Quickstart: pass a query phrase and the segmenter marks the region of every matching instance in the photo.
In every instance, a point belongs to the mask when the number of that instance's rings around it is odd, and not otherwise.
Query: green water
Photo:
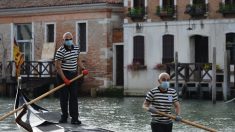
[[[142,106],[143,100],[144,102],[144,97],[136,97],[114,98],[86,98],[82,97],[84,98],[79,98],[79,102],[80,120],[85,124],[100,127],[114,131],[119,132],[150,132],[150,117],[149,113],[143,111]],[[181,100],[182,114],[182,118],[204,125],[204,126],[216,129],[222,132],[235,132],[235,102],[228,103],[226,104],[222,101],[218,101],[214,106],[210,100]],[[0,131],[3,132],[19,131],[16,125],[15,125],[13,116],[11,116],[0,122]],[[55,99],[44,99],[36,103],[52,111],[60,111],[59,104],[59,100],[54,98]],[[187,125],[180,123],[174,123],[173,132],[204,132],[203,130]],[[5,113],[13,109],[14,99],[0,98],[0,112],[1,116]]]

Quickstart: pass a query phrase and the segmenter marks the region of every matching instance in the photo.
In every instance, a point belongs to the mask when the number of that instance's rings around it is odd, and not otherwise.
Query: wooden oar
[[[62,84],[58,86],[49,91],[34,99],[27,103],[26,104],[27,106],[34,103],[47,96],[51,94],[65,86],[65,84]],[[16,109],[11,111],[0,117],[0,121],[4,120],[4,119],[18,111],[22,109],[24,107],[22,106],[21,106]],[[85,75],[87,74],[82,73],[84,74],[80,74],[80,75],[76,77],[71,80],[70,81],[72,82],[84,76]]]
[[[234,98],[230,100],[225,102],[225,103],[229,103],[235,100],[235,98]]]
[[[180,121],[186,124],[194,126],[198,128],[199,128],[212,132],[217,132],[217,130],[210,128],[207,127],[193,122],[185,119],[183,119]],[[176,119],[176,116],[164,113],[159,111],[156,111],[154,112],[164,116],[169,117],[173,119]]]

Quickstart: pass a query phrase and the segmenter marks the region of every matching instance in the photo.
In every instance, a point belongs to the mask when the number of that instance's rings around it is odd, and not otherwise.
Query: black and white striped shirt
[[[160,92],[159,88],[157,87],[152,89],[147,93],[146,98],[146,100],[150,102],[152,106],[156,108],[158,110],[165,113],[170,114],[171,114],[171,108],[174,102],[178,101],[178,99],[177,94],[175,89],[169,88],[168,89],[166,92]],[[153,113],[151,114],[152,118],[152,122],[165,123],[170,123],[171,121],[172,120],[168,117],[165,117],[161,115]]]
[[[63,62],[62,63],[61,66],[62,70],[72,71],[76,71],[77,69],[77,59],[79,55],[80,51],[78,46],[77,45],[73,45],[72,49],[70,50],[66,49],[63,44],[57,51],[55,56],[55,60],[59,60]]]

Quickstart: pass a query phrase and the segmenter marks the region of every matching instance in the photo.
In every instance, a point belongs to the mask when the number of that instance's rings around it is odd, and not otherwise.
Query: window
[[[30,24],[17,24],[15,25],[16,29],[16,40],[19,45],[20,49],[20,50],[24,56],[24,60],[27,61],[31,61],[32,59],[32,40],[31,42],[32,36],[32,25]]]
[[[165,7],[170,6],[174,6],[174,0],[163,0],[162,6]]]
[[[195,4],[196,5],[201,4],[205,4],[205,0],[193,0],[193,6]]]
[[[77,43],[80,47],[80,51],[83,52],[87,52],[87,23],[78,23],[77,26]]]
[[[143,8],[144,6],[144,4],[145,0],[134,0],[134,5],[133,3],[134,8]]]
[[[173,17],[175,14],[176,8],[174,4],[174,0],[162,0],[164,1],[160,1],[160,6],[157,6],[156,14],[160,16],[162,19],[165,18],[173,18]]]
[[[164,35],[163,38],[163,43],[162,41],[163,45],[163,53],[162,58],[163,56],[162,60],[162,63],[170,63],[174,61],[174,36],[172,35]]]
[[[55,42],[55,38],[54,40],[55,36],[54,38],[55,34],[55,25],[53,24],[46,24],[46,38],[45,36],[46,40],[47,43],[51,43]]]
[[[224,3],[227,4],[235,4],[235,0],[225,0]]]
[[[133,53],[133,63],[138,63],[142,65],[145,65],[144,60],[145,62],[144,57],[144,37],[142,36],[135,36],[134,39],[134,44],[133,48],[134,46]]]

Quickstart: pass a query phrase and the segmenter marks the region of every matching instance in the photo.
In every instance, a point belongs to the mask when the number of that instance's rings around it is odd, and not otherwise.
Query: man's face
[[[171,78],[167,75],[165,75],[161,76],[161,78],[159,80],[159,82],[160,84],[165,81],[169,81],[170,79]]]
[[[71,35],[70,34],[67,34],[66,36],[65,34],[64,41],[72,40],[73,39]]]

